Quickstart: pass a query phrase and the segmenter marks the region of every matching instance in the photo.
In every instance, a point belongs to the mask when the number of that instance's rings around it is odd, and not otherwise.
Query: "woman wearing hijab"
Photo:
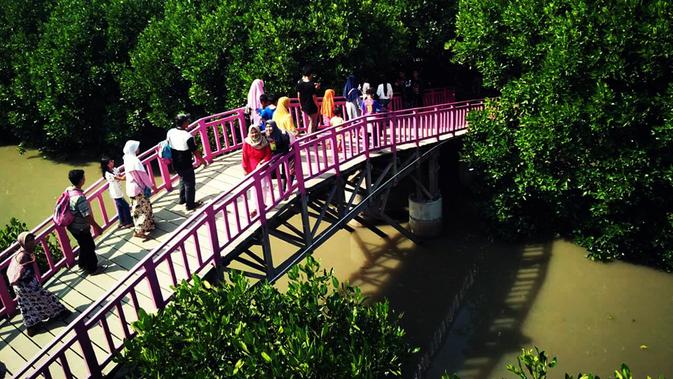
[[[18,252],[13,256],[8,268],[7,273],[8,278],[17,296],[19,308],[23,317],[23,321],[29,336],[33,336],[44,321],[50,319],[64,319],[72,313],[64,307],[54,295],[42,287],[35,276],[34,266],[36,265],[36,258],[34,250],[36,245],[34,235],[28,232],[22,232],[18,237],[18,241],[20,248]]]
[[[291,144],[294,140],[298,134],[298,131],[295,126],[293,121],[292,116],[289,111],[290,98],[286,97],[281,97],[278,101],[275,113],[274,111],[272,120],[276,122],[277,125],[280,130],[285,132],[289,135]]]
[[[359,103],[361,99],[361,93],[358,87],[357,81],[354,75],[349,75],[343,89],[343,95],[346,99],[346,112],[348,116],[348,120],[351,120],[359,116],[359,110],[360,108]]]
[[[264,82],[260,79],[255,79],[252,83],[248,93],[247,99],[247,103],[246,108],[250,111],[250,115],[251,121],[253,125],[259,125],[261,118],[259,111],[263,108],[260,100],[260,96],[264,93]]]
[[[244,140],[242,151],[242,165],[246,175],[253,171],[260,163],[270,160],[272,154],[271,149],[266,138],[262,135],[258,126],[253,124],[249,128],[248,135]]]
[[[288,153],[290,149],[290,139],[288,134],[279,129],[275,121],[270,120],[266,122],[265,133],[273,156],[278,155],[284,155]],[[294,161],[290,155],[288,162],[288,168],[289,172],[286,172],[285,164],[280,166],[281,174],[281,179],[284,186],[287,182],[288,174],[293,175],[294,173],[294,167],[293,163]],[[276,178],[276,173],[275,170],[272,174],[272,178]]]
[[[268,120],[266,123],[265,134],[271,150],[272,155],[281,155],[285,154],[289,152],[290,146],[290,139],[288,134],[280,130],[276,122],[272,120]]]
[[[245,175],[247,175],[253,171],[258,165],[271,159],[272,154],[271,149],[266,138],[262,135],[258,126],[253,124],[249,128],[248,134],[244,141],[242,151],[242,164]],[[269,184],[267,180],[262,180],[262,186],[263,198],[266,198],[269,193],[268,186]],[[251,217],[255,217],[257,213],[257,210],[253,210],[250,215]]]
[[[334,117],[334,112],[335,106],[334,99],[335,91],[332,89],[327,89],[324,95],[321,108],[321,112],[323,119],[323,125],[329,126],[331,118]]]
[[[149,198],[152,192],[152,183],[143,165],[136,155],[139,148],[139,141],[130,140],[126,142],[123,150],[124,154],[123,158],[127,184],[126,185],[127,194],[132,200],[132,215],[134,226],[134,237],[147,239],[151,230],[155,229],[155,225],[152,208]]]

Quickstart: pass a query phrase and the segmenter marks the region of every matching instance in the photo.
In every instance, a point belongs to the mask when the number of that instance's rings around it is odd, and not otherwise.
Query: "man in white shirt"
[[[383,107],[387,109],[389,104],[393,97],[393,89],[391,83],[386,82],[378,85],[377,91],[376,93],[378,97],[379,101]]]
[[[176,115],[176,127],[167,131],[167,141],[171,148],[172,162],[174,168],[181,180],[180,185],[180,191],[179,204],[185,204],[187,211],[191,211],[202,205],[201,201],[195,202],[195,175],[192,156],[196,159],[197,167],[204,162],[192,136],[186,129],[191,121],[190,114],[180,114]]]

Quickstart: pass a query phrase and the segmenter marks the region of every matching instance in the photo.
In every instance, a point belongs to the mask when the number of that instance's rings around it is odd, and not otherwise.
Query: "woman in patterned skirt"
[[[130,140],[126,142],[123,150],[124,154],[123,158],[126,177],[126,188],[127,194],[132,200],[132,216],[134,224],[134,237],[145,239],[149,239],[149,233],[155,229],[155,224],[152,207],[149,199],[152,193],[152,182],[146,171],[144,166],[136,155],[139,148],[139,142],[134,140]]]
[[[72,314],[59,301],[53,294],[43,288],[35,276],[34,266],[36,261],[34,250],[36,244],[33,233],[23,232],[18,236],[18,240],[20,247],[19,251],[14,255],[7,271],[7,275],[18,298],[18,305],[23,317],[23,321],[29,336],[33,336],[44,321],[52,319],[63,319]]]

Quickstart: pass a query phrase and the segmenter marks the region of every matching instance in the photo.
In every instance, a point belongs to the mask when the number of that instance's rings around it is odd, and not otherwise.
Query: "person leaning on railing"
[[[22,232],[18,237],[20,249],[12,258],[7,271],[8,278],[17,296],[19,308],[23,317],[23,321],[28,335],[33,337],[45,320],[64,319],[71,314],[52,293],[43,288],[35,276],[34,266],[36,262],[35,249],[36,244],[34,235],[29,232]]]

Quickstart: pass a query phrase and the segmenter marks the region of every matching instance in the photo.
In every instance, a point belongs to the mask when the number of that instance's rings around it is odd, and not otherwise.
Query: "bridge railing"
[[[129,325],[138,318],[139,310],[157,310],[165,307],[173,295],[171,287],[183,279],[189,280],[193,274],[202,274],[225,257],[223,253],[248,236],[251,229],[259,224],[264,225],[281,202],[306,191],[306,182],[330,171],[337,173],[343,165],[356,158],[385,149],[393,151],[401,145],[421,142],[453,133],[466,128],[465,116],[469,110],[482,108],[481,102],[462,102],[353,119],[338,127],[332,127],[295,141],[291,152],[259,167],[233,188],[221,194],[200,209],[172,233],[171,237],[157,247],[130,270],[124,278],[88,308],[15,376],[20,377],[54,376],[59,370],[65,377],[73,377],[71,367],[85,365],[90,376],[99,376],[110,364],[114,355],[123,349],[123,339],[133,338],[134,334]],[[229,116],[225,115],[204,120],[204,125],[229,128]],[[260,271],[273,271],[262,259],[249,264],[258,266]],[[293,174],[296,178],[287,182],[283,180],[283,173]],[[79,350],[79,354],[73,354],[71,348]],[[228,148],[233,150],[234,142]]]
[[[195,137],[206,161],[211,162],[216,157],[241,148],[243,139],[246,134],[244,107],[232,110],[204,117],[193,122],[188,129]],[[42,283],[49,279],[65,267],[74,267],[79,250],[64,228],[57,227],[49,217],[32,230],[36,237],[36,243],[45,255],[47,266],[44,270],[36,264],[34,266],[37,278]],[[171,173],[169,167],[159,156],[160,148],[158,144],[142,152],[139,156],[153,183],[153,194],[172,190],[177,175]],[[86,188],[84,192],[98,218],[102,218],[101,227],[103,233],[110,229],[118,219],[115,210],[107,207],[104,199],[109,186],[107,182],[101,178]],[[6,279],[6,270],[9,265],[11,257],[18,249],[18,243],[14,243],[0,254],[0,316],[10,316],[16,312],[17,300]],[[309,118],[301,112],[298,99],[291,99],[290,111],[299,130],[306,132]],[[430,104],[439,104],[431,102],[446,99],[436,93],[454,93],[448,90],[429,90],[426,101]],[[395,97],[391,105],[392,109],[400,109],[402,105],[400,97]],[[335,97],[335,105],[343,107],[345,103],[344,97]],[[344,112],[344,119],[348,117]]]

